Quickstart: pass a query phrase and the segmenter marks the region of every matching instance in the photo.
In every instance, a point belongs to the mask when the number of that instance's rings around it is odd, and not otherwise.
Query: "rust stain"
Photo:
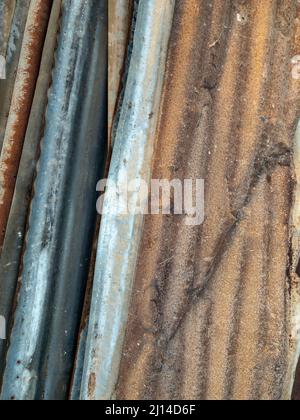
[[[43,47],[45,37],[52,4],[52,0],[34,0],[31,3],[24,35],[21,54],[15,84],[4,140],[0,161],[0,251],[2,247],[8,218],[13,197],[16,179],[29,117],[37,79]]]
[[[230,400],[259,399],[273,400],[286,398],[289,353],[292,349],[290,338],[291,283],[290,250],[290,220],[294,189],[293,140],[300,109],[300,82],[292,78],[290,62],[293,55],[300,53],[299,26],[300,7],[296,1],[254,0],[250,2],[222,0],[185,0],[177,3],[170,47],[167,73],[153,169],[153,179],[204,178],[206,187],[206,220],[199,228],[189,228],[179,216],[147,216],[123,353],[117,395],[121,399],[226,399]]]

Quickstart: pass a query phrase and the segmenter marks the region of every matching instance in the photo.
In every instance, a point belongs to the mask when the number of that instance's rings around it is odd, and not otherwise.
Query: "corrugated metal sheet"
[[[13,91],[9,113],[6,125],[0,160],[0,251],[2,248],[4,237],[15,185],[25,135],[39,69],[42,50],[49,17],[51,1],[35,0],[37,1],[31,1],[28,14],[19,61],[17,73]]]
[[[300,6],[298,1],[186,0],[3,0],[0,5],[0,54],[5,56],[7,79],[0,82],[0,315],[7,319],[7,341],[0,340],[0,379],[2,400],[189,399],[271,399],[299,399],[299,299],[299,178],[299,147],[300,83],[293,68],[300,49]],[[125,177],[151,179],[205,179],[205,222],[199,227],[186,226],[185,216],[130,215],[118,217],[107,194],[102,218],[96,212],[96,183],[107,173],[109,180],[121,182]],[[131,204],[139,208],[139,197],[132,192]]]
[[[35,89],[35,93],[32,105],[19,167],[13,199],[6,228],[3,249],[0,258],[1,287],[0,302],[0,314],[5,317],[9,327],[11,324],[11,312],[19,274],[27,221],[32,193],[32,186],[35,174],[39,150],[40,141],[43,135],[45,122],[45,113],[48,100],[48,90],[52,80],[52,69],[54,65],[54,53],[57,42],[57,35],[61,10],[61,0],[54,0],[40,66],[39,73]],[[3,371],[5,356],[6,343],[0,342],[0,349],[1,371]]]
[[[143,219],[141,215],[114,216],[113,200],[107,198],[104,202],[104,207],[98,247],[92,302],[81,393],[81,399],[110,399],[113,395],[117,378],[131,292],[141,234]],[[153,149],[153,140],[156,128],[156,120],[158,116],[166,55],[173,13],[174,4],[172,0],[150,2],[141,0],[139,6],[131,62],[122,109],[117,131],[110,170],[109,179],[119,185],[126,175],[131,179],[137,179],[140,175],[144,179],[150,179],[151,164]],[[129,200],[138,207],[139,195],[133,193]]]
[[[294,173],[292,158],[293,139],[299,111],[299,82],[292,78],[290,61],[299,49],[299,4],[293,1],[281,2],[268,1],[262,2],[192,1],[176,2],[175,20],[173,26],[161,118],[158,133],[153,175],[154,179],[191,178],[204,178],[206,194],[206,220],[198,229],[186,227],[183,219],[168,217],[147,216],[134,288],[117,392],[117,397],[123,399],[278,399],[290,397],[289,357],[294,354],[294,337],[290,340],[292,302],[290,292],[294,285],[294,268],[291,264],[290,219],[293,200]]]

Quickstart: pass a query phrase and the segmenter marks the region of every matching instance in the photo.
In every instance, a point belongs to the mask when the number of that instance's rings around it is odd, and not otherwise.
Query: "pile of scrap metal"
[[[2,400],[206,399],[225,400],[300,399],[299,375],[293,386],[300,349],[299,271],[300,239],[300,145],[300,76],[295,69],[300,51],[300,5],[298,1],[183,0],[2,0],[0,7],[0,289],[0,329],[6,324],[0,340],[0,384]],[[194,227],[186,223],[187,215],[144,215],[138,211],[140,200],[139,190],[131,190],[130,203],[135,211],[116,215],[114,198],[106,193],[100,216],[96,210],[99,181],[105,178],[119,186],[126,177],[136,180],[205,179],[205,221]]]

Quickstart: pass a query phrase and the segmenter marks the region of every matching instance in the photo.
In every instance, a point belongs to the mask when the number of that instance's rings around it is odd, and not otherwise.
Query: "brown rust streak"
[[[2,247],[6,228],[11,205],[25,136],[37,79],[38,75],[42,51],[52,4],[52,0],[34,0],[31,4],[26,25],[19,64],[8,120],[6,128],[3,146],[1,153],[0,164],[0,251]]]
[[[292,146],[296,123],[300,108],[300,82],[292,79],[290,61],[300,48],[297,32],[299,9],[296,1],[210,1],[185,0],[177,2],[168,65],[152,178],[206,178],[206,221],[198,228],[186,227],[182,218],[147,216],[121,366],[117,395],[120,399],[170,399],[279,399],[285,397],[285,382],[288,366],[290,297],[288,293],[290,233],[289,225],[293,188]]]

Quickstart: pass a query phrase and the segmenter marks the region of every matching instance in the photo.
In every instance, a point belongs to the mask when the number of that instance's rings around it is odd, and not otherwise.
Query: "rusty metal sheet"
[[[299,114],[300,83],[292,77],[291,59],[299,52],[299,30],[300,4],[295,1],[202,1],[191,0],[176,3],[175,21],[173,25],[161,118],[154,161],[153,179],[204,178],[205,182],[206,217],[203,225],[195,229],[186,226],[183,218],[147,216],[134,288],[116,396],[121,399],[194,399],[232,400],[254,399],[267,400],[290,399],[291,373],[290,361],[295,355],[295,336],[291,337],[293,301],[291,295],[300,282],[295,277],[293,261],[295,250],[291,245],[292,229],[290,224],[294,192],[293,140]]]
[[[16,79],[2,148],[0,160],[0,253],[2,248],[8,217],[13,196],[16,179],[31,107],[35,89],[36,80],[38,75],[41,57],[52,1],[32,0],[30,4],[26,25]]]
[[[0,80],[0,95],[1,99],[0,104],[0,150],[1,152],[8,117],[9,113],[14,86],[18,65],[27,17],[29,8],[30,0],[16,0],[12,21],[10,27],[8,28],[9,32],[7,40],[7,46],[2,46],[5,50],[6,70],[6,80]],[[11,0],[8,0],[2,3],[4,15],[6,15]],[[3,32],[4,36],[6,40],[7,35]]]
[[[32,193],[32,187],[36,169],[36,165],[39,154],[40,144],[43,135],[44,129],[46,107],[48,102],[48,90],[52,80],[52,70],[54,66],[54,53],[56,48],[61,9],[61,0],[54,0],[49,21],[49,24],[44,46],[39,73],[32,105],[20,163],[18,173],[14,195],[8,221],[3,248],[0,258],[0,314],[5,317],[7,324],[7,332],[9,335],[11,322],[11,315],[16,288],[21,265],[24,242],[26,231],[26,227]],[[7,346],[7,342],[0,341],[0,377],[4,367],[5,357],[5,353]]]
[[[108,72],[109,76],[108,87],[108,135],[111,136],[111,134],[113,119],[116,109],[118,96],[120,91],[120,86],[122,78],[127,47],[128,43],[132,11],[132,0],[111,0],[108,2],[109,8],[109,31],[108,35],[109,45],[109,57]]]

